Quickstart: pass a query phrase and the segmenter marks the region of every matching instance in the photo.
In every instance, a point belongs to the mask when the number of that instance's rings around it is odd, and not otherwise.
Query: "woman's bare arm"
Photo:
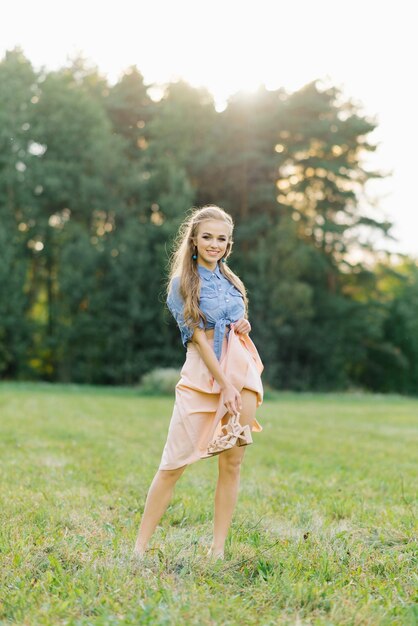
[[[220,367],[219,362],[215,354],[215,353],[207,339],[205,331],[197,326],[194,332],[192,339],[193,343],[197,346],[199,352],[203,360],[212,374],[214,378],[222,389],[226,388],[227,381]]]
[[[197,326],[191,339],[196,346],[203,360],[219,385],[224,394],[225,406],[228,408],[229,412],[235,414],[241,410],[241,398],[239,392],[232,384],[228,382],[223,373],[215,353],[207,338],[205,331]]]

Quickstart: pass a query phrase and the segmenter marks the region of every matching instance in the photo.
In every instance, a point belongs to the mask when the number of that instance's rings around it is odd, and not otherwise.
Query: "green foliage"
[[[352,386],[414,394],[418,391],[417,263],[410,259],[407,279],[397,278],[383,286],[380,266],[351,261],[360,247],[374,256],[368,233],[389,234],[391,224],[370,217],[365,201],[365,183],[382,175],[363,169],[363,154],[376,148],[368,139],[377,122],[361,115],[354,104],[342,100],[338,89],[312,82],[293,94],[261,88],[252,95],[236,93],[221,114],[216,112],[211,94],[181,81],[167,85],[161,101],[153,102],[139,70],[132,65],[113,87],[81,57],[55,72],[35,71],[18,47],[0,61],[0,300],[0,376],[7,378],[133,385],[146,373],[158,367],[179,367],[184,355],[175,323],[165,307],[164,289],[168,256],[178,228],[190,206],[216,203],[228,210],[236,223],[231,268],[242,277],[248,290],[252,335],[265,365],[264,382],[273,389],[343,389]],[[388,257],[385,273],[402,273]]]
[[[386,300],[382,306],[384,318],[382,339],[369,344],[367,358],[368,367],[363,368],[361,377],[362,383],[372,389],[379,389],[387,392],[396,391],[407,394],[416,394],[418,389],[418,266],[413,262],[407,260],[402,264],[398,265],[396,274],[391,267],[380,265],[377,271],[381,282],[381,288]]]
[[[139,389],[142,393],[153,395],[173,395],[175,387],[180,378],[180,370],[175,368],[157,368],[152,370],[143,376],[140,382]]]

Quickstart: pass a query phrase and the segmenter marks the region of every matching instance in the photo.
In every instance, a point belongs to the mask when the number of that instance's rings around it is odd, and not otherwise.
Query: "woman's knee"
[[[176,480],[181,476],[184,471],[186,467],[186,465],[185,465],[178,468],[165,470],[159,470],[159,475],[163,480],[172,482]]]

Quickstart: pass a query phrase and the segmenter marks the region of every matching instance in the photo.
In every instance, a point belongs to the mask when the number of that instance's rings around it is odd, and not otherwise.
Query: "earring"
[[[226,263],[226,259],[224,258],[223,258],[220,260],[224,263]]]
[[[192,259],[196,260],[197,258],[197,253],[196,255],[197,247],[195,250],[195,254],[192,255]]]

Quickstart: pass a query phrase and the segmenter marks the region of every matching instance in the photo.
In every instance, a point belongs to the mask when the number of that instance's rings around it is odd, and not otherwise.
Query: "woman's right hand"
[[[235,386],[231,384],[227,384],[223,390],[223,395],[224,405],[227,409],[230,414],[235,415],[241,412],[242,408],[241,396],[239,391],[237,390]]]

